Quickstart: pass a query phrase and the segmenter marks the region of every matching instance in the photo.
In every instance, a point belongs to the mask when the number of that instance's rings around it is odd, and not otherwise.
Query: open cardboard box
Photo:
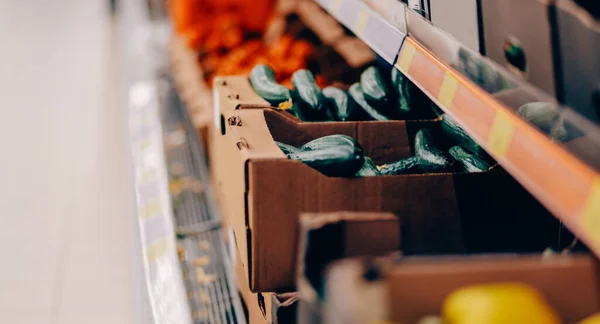
[[[316,138],[333,134],[344,134],[355,138],[362,144],[365,155],[370,157],[379,165],[411,156],[414,133],[422,127],[430,127],[435,132],[439,123],[432,121],[415,121],[300,123],[283,113],[268,109],[236,109],[223,113],[219,151],[213,173],[221,210],[232,229],[252,291],[263,292],[281,289],[293,290],[298,234],[298,218],[301,212],[362,211],[390,211],[401,217],[403,225],[403,251],[408,254],[447,254],[469,252],[521,251],[540,251],[556,242],[558,223],[541,205],[501,168],[495,166],[487,172],[475,174],[426,174],[356,178],[336,178],[328,177],[298,161],[288,159],[275,144],[274,140],[298,146]]]
[[[395,323],[415,323],[424,316],[440,314],[443,301],[446,296],[456,289],[473,284],[505,282],[519,282],[529,284],[538,290],[566,323],[574,323],[600,310],[600,273],[597,261],[588,255],[561,255],[546,257],[539,255],[488,255],[484,256],[422,257],[404,257],[392,256],[368,261],[363,258],[345,259],[332,262],[323,274],[323,288],[304,285],[299,286],[301,300],[299,323],[342,323],[347,324],[370,323],[378,321],[391,321]],[[310,292],[320,290],[324,296],[316,302],[304,298],[306,291]]]
[[[235,271],[236,284],[239,290],[243,304],[246,318],[249,324],[276,324],[280,323],[290,324],[295,323],[297,311],[298,294],[295,292],[279,293],[254,293],[250,291],[241,261],[239,251],[236,251],[233,262]]]

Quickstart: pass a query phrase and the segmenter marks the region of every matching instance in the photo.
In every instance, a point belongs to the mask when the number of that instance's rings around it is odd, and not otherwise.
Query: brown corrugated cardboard
[[[235,270],[236,283],[244,305],[245,315],[249,324],[293,324],[296,320],[296,310],[298,295],[296,292],[281,293],[254,293],[250,291],[246,276],[240,258],[239,250],[235,255],[236,259],[233,263]]]
[[[558,0],[557,4],[557,24],[561,63],[560,68],[561,82],[560,86],[565,103],[592,121],[600,124],[600,59],[598,59],[600,51],[600,22],[596,20],[584,9],[569,0]]]
[[[530,82],[550,94],[555,95],[554,63],[552,53],[551,24],[549,16],[552,0],[481,0],[486,55],[516,75]],[[526,72],[522,72],[510,64],[505,57],[505,46],[507,42],[511,42],[519,46],[524,50],[526,66]]]
[[[418,254],[502,251],[542,249],[556,242],[556,220],[499,167],[479,174],[440,174],[389,176],[361,178],[330,178],[298,161],[288,160],[275,144],[273,139],[292,145],[300,145],[310,140],[327,135],[342,134],[354,137],[362,144],[365,153],[379,165],[412,155],[412,138],[417,129],[428,126],[435,128],[436,122],[419,121],[300,123],[276,110],[237,109],[225,114],[223,118],[228,121],[222,143],[222,155],[218,157],[220,171],[216,176],[217,191],[221,196],[220,203],[232,228],[253,291],[272,291],[285,288],[293,288],[299,214],[303,212],[354,211],[390,211],[402,217],[404,230],[403,247],[407,253]],[[527,235],[532,228],[540,233],[536,238]]]
[[[293,293],[270,294],[271,298],[271,318],[273,324],[292,324],[296,323],[297,314],[298,296],[297,292],[291,292]]]
[[[387,320],[402,323],[414,323],[424,316],[440,314],[443,299],[455,289],[473,284],[503,282],[520,282],[528,284],[538,289],[552,306],[567,323],[573,323],[600,310],[600,291],[599,270],[597,261],[591,257],[582,255],[541,257],[541,255],[526,256],[506,255],[490,255],[476,257],[470,256],[441,258],[397,257],[390,257],[370,262],[360,259],[345,259],[331,264],[325,276],[325,292],[319,312],[322,319],[321,323],[365,323],[370,321]]]
[[[299,242],[296,277],[298,281],[298,286],[311,287],[318,287],[322,286],[321,275],[326,266],[334,260],[365,255],[381,255],[401,248],[401,220],[395,214],[384,212],[341,212],[302,214],[299,220]],[[302,298],[313,302],[317,301],[316,290],[304,289],[302,293]]]

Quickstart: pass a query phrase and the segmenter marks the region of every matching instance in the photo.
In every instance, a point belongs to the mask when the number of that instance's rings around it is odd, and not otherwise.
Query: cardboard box
[[[236,282],[243,304],[246,318],[249,324],[291,324],[296,322],[297,307],[298,296],[296,292],[280,293],[253,293],[249,288],[241,261],[239,253],[236,253],[234,257],[236,259],[231,263],[234,265]]]
[[[235,241],[240,251],[252,291],[293,290],[296,246],[298,238],[298,217],[301,212],[362,211],[390,211],[402,217],[404,230],[403,249],[407,254],[441,254],[469,252],[540,250],[555,243],[558,223],[539,203],[499,167],[477,174],[437,174],[390,176],[359,178],[330,178],[298,161],[288,159],[272,140],[298,146],[318,137],[334,134],[344,134],[355,138],[363,145],[364,153],[380,165],[411,156],[414,133],[420,128],[431,127],[436,131],[437,122],[421,121],[299,123],[293,116],[274,110],[250,109],[238,104],[237,109],[224,113],[225,127],[221,140],[214,181],[223,213],[233,229]],[[529,234],[532,229],[540,233],[534,237]]]
[[[539,290],[566,323],[574,323],[600,310],[600,280],[597,260],[587,255],[561,255],[546,257],[539,255],[518,256],[514,255],[490,255],[486,256],[468,256],[440,258],[406,257],[388,257],[372,261],[366,261],[360,258],[340,260],[332,263],[324,275],[324,288],[301,286],[300,292],[303,299],[305,289],[325,292],[318,308],[303,300],[303,304],[308,303],[308,307],[302,307],[301,311],[313,310],[314,314],[299,314],[299,319],[305,318],[318,319],[309,323],[366,323],[385,320],[400,323],[415,323],[424,316],[440,314],[443,301],[446,296],[456,289],[473,284],[504,282],[520,282],[528,284]]]
[[[400,224],[400,219],[391,213],[371,212],[334,212],[328,213],[302,214],[300,218],[300,234],[297,266],[298,287],[322,287],[322,274],[325,268],[332,262],[343,258],[370,255],[380,255],[397,250],[400,246],[401,231]],[[316,313],[308,310],[318,305],[318,300],[323,296],[317,296],[315,289],[304,289],[298,296],[298,318],[299,322],[310,323],[316,321],[309,316]]]
[[[560,86],[564,103],[580,113],[585,117],[600,124],[600,59],[598,59],[600,51],[600,22],[594,19],[590,13],[569,0],[560,0],[556,2],[557,12],[557,32],[558,36],[561,62],[560,67],[561,82]]]
[[[554,62],[551,33],[552,29],[550,14],[552,0],[481,0],[482,9],[485,50],[487,56],[520,78],[524,79],[552,95],[556,94],[555,87]],[[505,54],[505,46],[507,42],[523,48],[526,67],[526,71],[522,71],[508,61]]]

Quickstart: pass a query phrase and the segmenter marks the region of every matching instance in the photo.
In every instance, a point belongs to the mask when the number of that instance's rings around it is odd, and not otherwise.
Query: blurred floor
[[[0,120],[0,182],[0,322],[13,324],[22,323],[133,323],[132,245],[135,241],[133,223],[134,200],[127,140],[126,111],[121,98],[122,89],[120,57],[116,27],[108,15],[107,0],[5,0],[0,2]]]

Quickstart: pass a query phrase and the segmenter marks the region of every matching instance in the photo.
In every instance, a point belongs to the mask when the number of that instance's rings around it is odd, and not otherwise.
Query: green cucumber
[[[411,109],[407,84],[409,82],[405,77],[398,69],[394,67],[391,72],[392,84],[396,99],[397,108],[402,114],[406,114],[410,113]]]
[[[389,91],[386,84],[377,68],[372,66],[363,71],[360,78],[360,83],[364,97],[366,101],[377,107],[387,107],[389,103]]]
[[[296,103],[305,117],[311,120],[323,120],[326,115],[326,100],[316,82],[313,73],[304,69],[299,69],[292,76],[292,82],[294,86],[294,93],[296,97]]]
[[[484,160],[491,160],[491,159],[485,150],[475,142],[457,122],[454,118],[447,114],[442,115],[442,122],[441,124],[443,132],[454,142],[462,147],[469,152]]]
[[[334,147],[328,147],[321,149],[309,151],[300,151],[288,155],[289,159],[298,160],[319,171],[327,176],[334,177],[349,177],[353,176],[360,170],[364,163],[363,149],[359,146],[342,145]]]
[[[390,175],[411,174],[420,173],[421,171],[420,165],[421,161],[418,157],[412,156],[392,163],[386,164],[380,167],[379,171],[381,175]]]
[[[362,108],[360,114],[362,119],[364,115],[364,120],[375,120],[382,121],[389,120],[389,118],[385,116],[380,113],[365,100],[361,86],[359,83],[354,83],[349,89],[349,93],[353,100],[358,104],[358,108]]]
[[[552,138],[561,142],[568,138],[568,133],[564,122],[561,118],[560,112],[555,104],[547,102],[532,102],[521,106],[517,110],[517,114],[530,123]]]
[[[287,88],[277,83],[275,77],[273,70],[268,66],[261,64],[254,66],[250,74],[249,80],[255,92],[261,97],[267,101],[273,106],[278,107],[280,103],[290,100],[292,97],[292,92]]]
[[[473,172],[481,172],[489,170],[490,165],[483,160],[474,155],[469,153],[460,146],[455,146],[450,148],[449,152],[456,161],[462,166],[463,170],[470,173]]]
[[[349,136],[345,135],[327,135],[329,136],[324,136],[311,141],[306,143],[299,148],[299,150],[304,151],[310,151],[332,147],[336,147],[345,145],[350,146],[360,146],[360,144],[353,138]]]
[[[276,145],[287,155],[300,151],[300,149],[290,145],[276,141],[275,140]]]
[[[429,129],[421,129],[416,133],[415,140],[415,154],[420,160],[421,169],[426,172],[433,171],[451,171],[454,164],[454,159],[448,154],[436,147]]]
[[[331,120],[339,121],[343,121],[354,120],[356,113],[358,113],[357,109],[356,104],[352,98],[343,90],[339,89],[335,87],[330,86],[323,89],[322,92],[323,96],[328,99],[328,114]]]
[[[363,165],[359,171],[355,174],[358,177],[379,176],[380,174],[379,170],[372,160],[368,157],[364,157],[364,161]]]

